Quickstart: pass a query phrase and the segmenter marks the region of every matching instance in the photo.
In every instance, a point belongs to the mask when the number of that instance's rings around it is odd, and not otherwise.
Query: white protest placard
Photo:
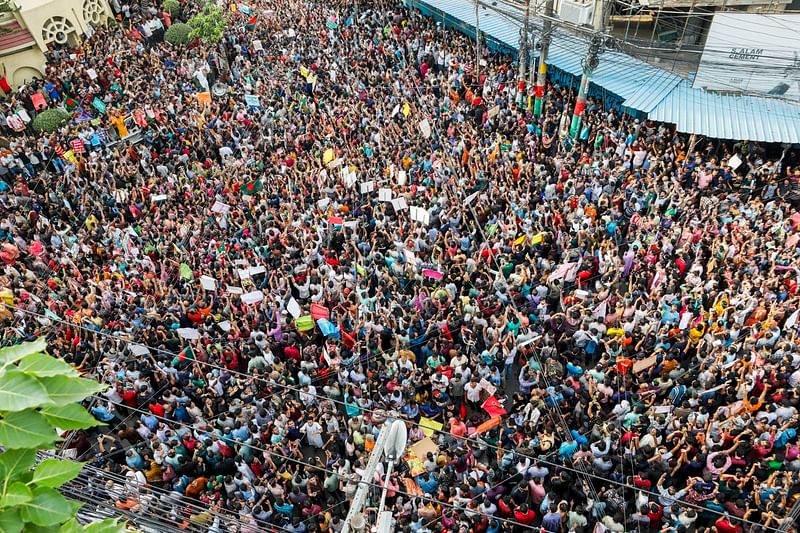
[[[200,338],[200,335],[198,330],[194,328],[178,328],[177,331],[180,337],[189,340],[196,340]]]
[[[735,154],[728,160],[728,165],[734,170],[736,170],[740,165],[741,167],[742,162],[741,158],[739,156]]]
[[[427,119],[428,118],[426,118],[421,121],[420,120],[419,127],[420,131],[422,134],[426,139],[430,137],[431,135],[431,128],[430,124]]]
[[[150,350],[147,346],[138,344],[131,344],[130,349],[131,353],[135,356],[141,356],[145,355],[150,354]]]
[[[419,207],[414,206],[410,208],[410,215],[413,220],[420,222],[426,225],[430,224],[430,214],[427,209]]]
[[[250,269],[237,269],[238,275],[241,280],[248,279],[251,277],[249,270]]]
[[[253,276],[267,272],[265,266],[261,265],[258,266],[248,268],[248,272],[250,276]]]
[[[688,328],[690,321],[692,317],[692,313],[688,312],[685,312],[681,317],[679,328],[680,330],[684,330]]]
[[[386,202],[391,202],[392,200],[392,193],[391,189],[387,188],[382,188],[380,189],[379,190],[379,201]]]
[[[155,195],[151,196],[151,203],[165,200],[169,197],[165,194],[161,194],[159,195]]]
[[[479,382],[479,384],[483,390],[487,391],[487,392],[490,396],[495,394],[495,393],[497,389],[494,385],[484,378]]]
[[[219,201],[215,201],[211,208],[211,211],[216,213],[225,214],[229,212],[230,210],[230,206],[226,204]]]
[[[487,114],[488,118],[491,119],[498,115],[500,111],[500,107],[501,106],[497,105],[491,108],[490,108]]]
[[[403,186],[406,184],[407,179],[407,175],[405,170],[401,170],[397,173],[397,177],[396,177],[398,185]]]
[[[263,292],[259,290],[255,290],[241,295],[241,300],[244,304],[248,305],[252,305],[261,302],[264,298]]]
[[[231,294],[239,294],[239,295],[243,294],[243,289],[240,287],[227,285],[226,288],[226,292],[230,293]]]
[[[343,225],[346,229],[347,228],[355,230],[358,226],[358,221],[345,221]]]
[[[231,327],[231,323],[228,319],[224,321],[219,323],[219,327],[225,332],[226,332],[230,331]]]
[[[212,291],[216,289],[216,280],[212,277],[203,274],[200,278],[200,283],[204,290]]]
[[[292,296],[287,304],[286,308],[289,313],[296,319],[302,314],[302,310],[300,306],[296,300]]]
[[[407,262],[416,264],[417,260],[417,258],[414,252],[410,250],[406,249],[403,250],[403,251],[405,258]]]
[[[360,183],[360,193],[362,194],[369,193],[374,191],[374,181],[369,181],[365,182]]]
[[[98,75],[95,69],[94,68],[90,68],[86,71],[91,80],[93,80],[97,79]]]
[[[404,197],[400,197],[395,199],[394,198],[391,202],[391,203],[396,212],[401,210],[408,209],[408,206]]]
[[[787,330],[793,328],[797,322],[800,315],[800,309],[799,309],[794,312],[790,316],[787,320],[784,326],[784,329]]]
[[[477,197],[480,191],[476,191],[470,195],[465,199],[465,205],[470,205]]]
[[[345,185],[349,188],[352,188],[355,184],[357,180],[357,177],[355,172],[350,172],[349,170],[345,173],[344,178]]]
[[[256,39],[252,41],[253,49],[256,51],[263,51],[263,46],[260,40]]]
[[[326,198],[328,197],[322,199],[317,202],[318,208],[324,210],[330,203],[330,198]]]

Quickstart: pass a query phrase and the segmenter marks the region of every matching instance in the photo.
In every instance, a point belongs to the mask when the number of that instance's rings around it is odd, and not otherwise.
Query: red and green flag
[[[258,193],[263,190],[263,184],[260,179],[256,179],[247,183],[242,189],[242,195],[254,195]]]

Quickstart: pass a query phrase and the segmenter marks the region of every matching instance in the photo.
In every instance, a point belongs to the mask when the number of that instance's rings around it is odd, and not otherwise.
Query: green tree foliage
[[[192,30],[188,37],[191,39],[198,38],[207,44],[215,44],[221,40],[227,27],[228,22],[226,13],[222,8],[215,5],[206,5],[201,12],[191,18],[188,23]]]
[[[70,114],[59,109],[48,109],[39,113],[33,120],[33,127],[38,132],[50,133],[54,132],[71,118]]]
[[[46,459],[36,464],[37,452],[42,449],[51,449],[59,439],[57,428],[63,430],[84,429],[100,425],[78,402],[102,390],[106,387],[92,380],[81,378],[76,370],[65,362],[44,353],[47,345],[43,337],[36,341],[0,349],[0,478],[0,532],[17,533],[24,531],[40,531],[94,533],[118,533],[125,529],[112,518],[83,527],[74,517],[82,504],[66,498],[58,491],[59,487],[75,478],[81,471],[83,463],[57,459]]]
[[[169,13],[171,17],[176,17],[180,12],[180,2],[177,0],[164,0],[162,4],[162,9],[168,13]]]
[[[180,22],[176,23],[173,23],[166,31],[164,36],[165,40],[173,44],[184,44],[188,43],[190,38],[189,36],[192,29],[189,25]]]

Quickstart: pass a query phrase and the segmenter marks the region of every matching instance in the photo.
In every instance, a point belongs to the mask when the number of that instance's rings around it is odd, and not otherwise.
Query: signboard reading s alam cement
[[[764,94],[800,100],[800,14],[716,13],[713,18],[693,86],[710,90]]]

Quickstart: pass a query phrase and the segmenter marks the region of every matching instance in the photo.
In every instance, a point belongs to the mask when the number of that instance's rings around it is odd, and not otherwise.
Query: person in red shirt
[[[715,526],[718,533],[742,533],[743,529],[736,519],[726,516],[722,516],[715,522]]]
[[[536,515],[534,511],[528,508],[527,503],[522,503],[519,507],[514,513],[514,521],[527,525],[532,525]]]
[[[126,386],[124,391],[121,393],[121,397],[126,406],[134,409],[138,407],[137,395],[135,390],[134,390],[133,386]]]
[[[647,515],[650,520],[650,530],[659,530],[661,527],[661,521],[663,517],[663,508],[659,505],[652,501],[649,506],[649,511]]]

